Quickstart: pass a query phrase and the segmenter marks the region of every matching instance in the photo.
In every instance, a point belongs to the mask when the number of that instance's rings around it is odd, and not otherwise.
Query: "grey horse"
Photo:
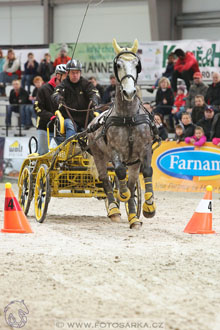
[[[117,202],[114,198],[112,184],[109,179],[107,169],[108,163],[111,161],[114,167],[119,183],[119,192],[118,197],[121,202],[128,202],[128,220],[131,228],[139,228],[142,224],[137,215],[136,205],[134,197],[136,184],[139,176],[140,170],[143,174],[145,186],[145,201],[143,205],[143,215],[148,218],[155,216],[156,207],[154,201],[154,197],[152,183],[152,169],[151,165],[152,153],[152,133],[150,115],[144,108],[139,98],[136,94],[136,86],[138,74],[141,70],[141,63],[139,58],[136,54],[138,47],[138,41],[136,40],[131,48],[121,48],[113,38],[113,46],[117,55],[114,60],[114,69],[117,80],[115,101],[111,109],[94,119],[89,126],[91,133],[88,134],[88,142],[93,155],[100,179],[103,183],[103,187],[107,197],[108,205],[108,215],[112,221],[119,221],[121,214]],[[100,127],[93,132],[93,127]]]

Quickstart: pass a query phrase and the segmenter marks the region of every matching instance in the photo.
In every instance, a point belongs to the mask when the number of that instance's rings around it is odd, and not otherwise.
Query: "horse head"
[[[136,86],[138,75],[141,71],[141,63],[139,58],[136,53],[138,49],[138,42],[136,38],[131,48],[122,48],[118,45],[116,40],[113,38],[113,45],[116,55],[114,59],[114,72],[117,80],[120,86],[121,91],[123,98],[127,101],[132,101],[136,93]]]

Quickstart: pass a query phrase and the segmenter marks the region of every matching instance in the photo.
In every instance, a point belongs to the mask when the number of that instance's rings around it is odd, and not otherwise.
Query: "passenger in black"
[[[54,115],[57,108],[50,98],[53,93],[56,86],[57,87],[66,76],[65,64],[61,64],[56,66],[55,73],[56,75],[47,83],[42,86],[38,91],[36,99],[34,106],[37,116],[37,122],[38,148],[38,154],[42,155],[48,152],[47,131],[47,125],[50,120]],[[50,127],[51,137],[53,132],[53,126]]]

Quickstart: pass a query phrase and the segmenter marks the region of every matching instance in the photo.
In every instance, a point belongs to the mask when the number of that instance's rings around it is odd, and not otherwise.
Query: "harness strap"
[[[106,132],[110,126],[117,126],[126,127],[131,126],[129,127],[140,125],[145,123],[151,125],[151,122],[148,115],[146,114],[138,114],[133,117],[125,117],[111,116],[106,119],[104,127]]]

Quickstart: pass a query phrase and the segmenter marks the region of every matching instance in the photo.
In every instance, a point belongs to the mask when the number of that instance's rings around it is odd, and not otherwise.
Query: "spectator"
[[[195,105],[195,96],[198,95],[203,95],[205,98],[206,92],[207,94],[208,86],[202,82],[202,74],[199,72],[195,72],[193,75],[193,82],[190,87],[188,96],[187,96],[186,100],[186,104],[187,112],[191,113],[192,111],[192,109]]]
[[[3,52],[1,48],[0,49],[0,72],[4,71],[3,70],[3,66],[5,62],[5,57],[3,56]]]
[[[217,113],[214,117],[212,124],[210,135],[210,139],[214,145],[220,146],[220,113]]]
[[[171,85],[174,92],[177,92],[177,79],[179,78],[184,80],[188,91],[189,91],[190,87],[190,82],[193,78],[193,74],[200,71],[199,68],[198,63],[193,53],[189,52],[185,52],[181,49],[176,49],[174,53],[178,58],[174,66],[174,72],[173,72]]]
[[[172,114],[175,120],[176,124],[178,124],[181,117],[181,113],[185,111],[186,98],[185,93],[185,87],[183,85],[179,85],[177,91],[177,96],[175,98],[173,107],[171,111]]]
[[[175,58],[174,53],[170,53],[168,56],[168,62],[166,67],[166,71],[162,74],[162,76],[168,78],[171,82],[173,72],[174,70],[174,62]],[[148,88],[147,91],[151,93],[153,93],[153,92],[158,86],[158,85],[160,78],[159,78],[152,87],[153,88]]]
[[[181,119],[181,123],[179,123],[183,126],[184,132],[184,137],[192,136],[194,135],[194,131],[195,127],[193,123],[192,124],[191,115],[189,113],[183,112],[185,113],[182,113]]]
[[[155,113],[159,113],[163,115],[169,115],[169,123],[171,131],[173,128],[174,130],[173,120],[171,112],[174,100],[174,95],[172,90],[170,86],[170,82],[168,78],[164,77],[162,77],[159,82],[159,87],[156,94],[156,106]]]
[[[106,89],[104,93],[102,102],[105,104],[110,102],[114,101],[116,89],[116,79],[114,74],[111,74],[110,77],[110,84]]]
[[[41,76],[37,76],[33,79],[33,83],[35,87],[33,91],[31,96],[29,96],[29,99],[33,104],[36,99],[39,88],[44,84],[44,82]]]
[[[101,99],[101,100],[103,99],[104,91],[104,87],[102,85],[98,84],[96,78],[93,76],[92,76],[87,80],[90,81],[93,85],[98,91]]]
[[[190,143],[196,146],[200,147],[204,145],[207,139],[205,135],[204,136],[204,131],[202,127],[198,126],[195,127],[195,132],[193,136],[189,137],[186,137],[185,140],[186,143]]]
[[[32,117],[36,119],[37,118],[36,113],[34,109],[34,103],[36,99],[38,91],[40,88],[44,83],[44,82],[41,76],[37,76],[33,79],[33,83],[35,87],[32,93],[33,94],[29,96],[29,101],[33,103],[32,104],[25,106],[28,107],[31,114],[31,118]]]
[[[55,67],[54,69],[53,62],[51,60],[51,55],[49,53],[45,53],[44,58],[40,63],[38,68],[38,72],[39,74],[42,78],[44,82],[48,82],[51,78],[51,76],[54,72]]]
[[[25,61],[24,68],[24,73],[22,79],[22,88],[26,89],[25,88],[26,84],[28,89],[27,88],[29,95],[30,93],[30,87],[33,81],[33,79],[37,74],[38,62],[34,60],[34,55],[32,52],[28,53],[28,59],[26,63]]]
[[[207,137],[207,141],[210,141],[211,139],[211,132],[214,116],[214,109],[211,107],[209,106],[205,109],[204,114],[204,118],[198,121],[197,125],[202,127],[204,130],[205,136]]]
[[[196,95],[195,98],[195,104],[192,110],[192,115],[191,113],[192,118],[192,122],[195,124],[197,124],[198,121],[204,117],[204,112],[207,107],[205,103],[204,96],[202,95]]]
[[[218,106],[213,108],[215,108],[218,110],[219,110],[220,102],[220,74],[216,72],[214,73],[213,74],[212,79],[213,81],[211,85],[209,85],[205,98],[205,100],[208,105],[216,106]]]
[[[159,133],[159,137],[160,136],[162,140],[167,140],[168,138],[168,134],[166,126],[166,124],[165,124],[163,119],[163,115],[159,113],[156,113],[154,116],[154,120]]]
[[[16,59],[13,49],[9,49],[8,51],[6,60],[3,66],[3,72],[0,72],[0,95],[5,95],[5,84],[8,83],[12,83],[12,81],[18,79],[20,76],[21,71],[20,70],[20,63],[18,59]]]
[[[72,59],[67,55],[68,50],[68,46],[64,44],[61,48],[57,58],[55,60],[53,64],[54,68],[55,67],[60,64],[67,64],[68,61]]]
[[[20,80],[14,80],[12,83],[13,88],[10,93],[9,100],[10,105],[8,106],[6,116],[6,126],[11,127],[11,118],[12,112],[20,113],[20,121],[21,127],[25,128],[23,129],[28,129],[33,126],[31,119],[31,114],[29,110],[28,105],[30,103],[29,99],[29,95],[27,91],[22,88]]]
[[[184,133],[184,129],[182,125],[181,124],[177,124],[175,127],[175,134],[174,141],[176,141],[178,143],[183,142],[185,139]]]

